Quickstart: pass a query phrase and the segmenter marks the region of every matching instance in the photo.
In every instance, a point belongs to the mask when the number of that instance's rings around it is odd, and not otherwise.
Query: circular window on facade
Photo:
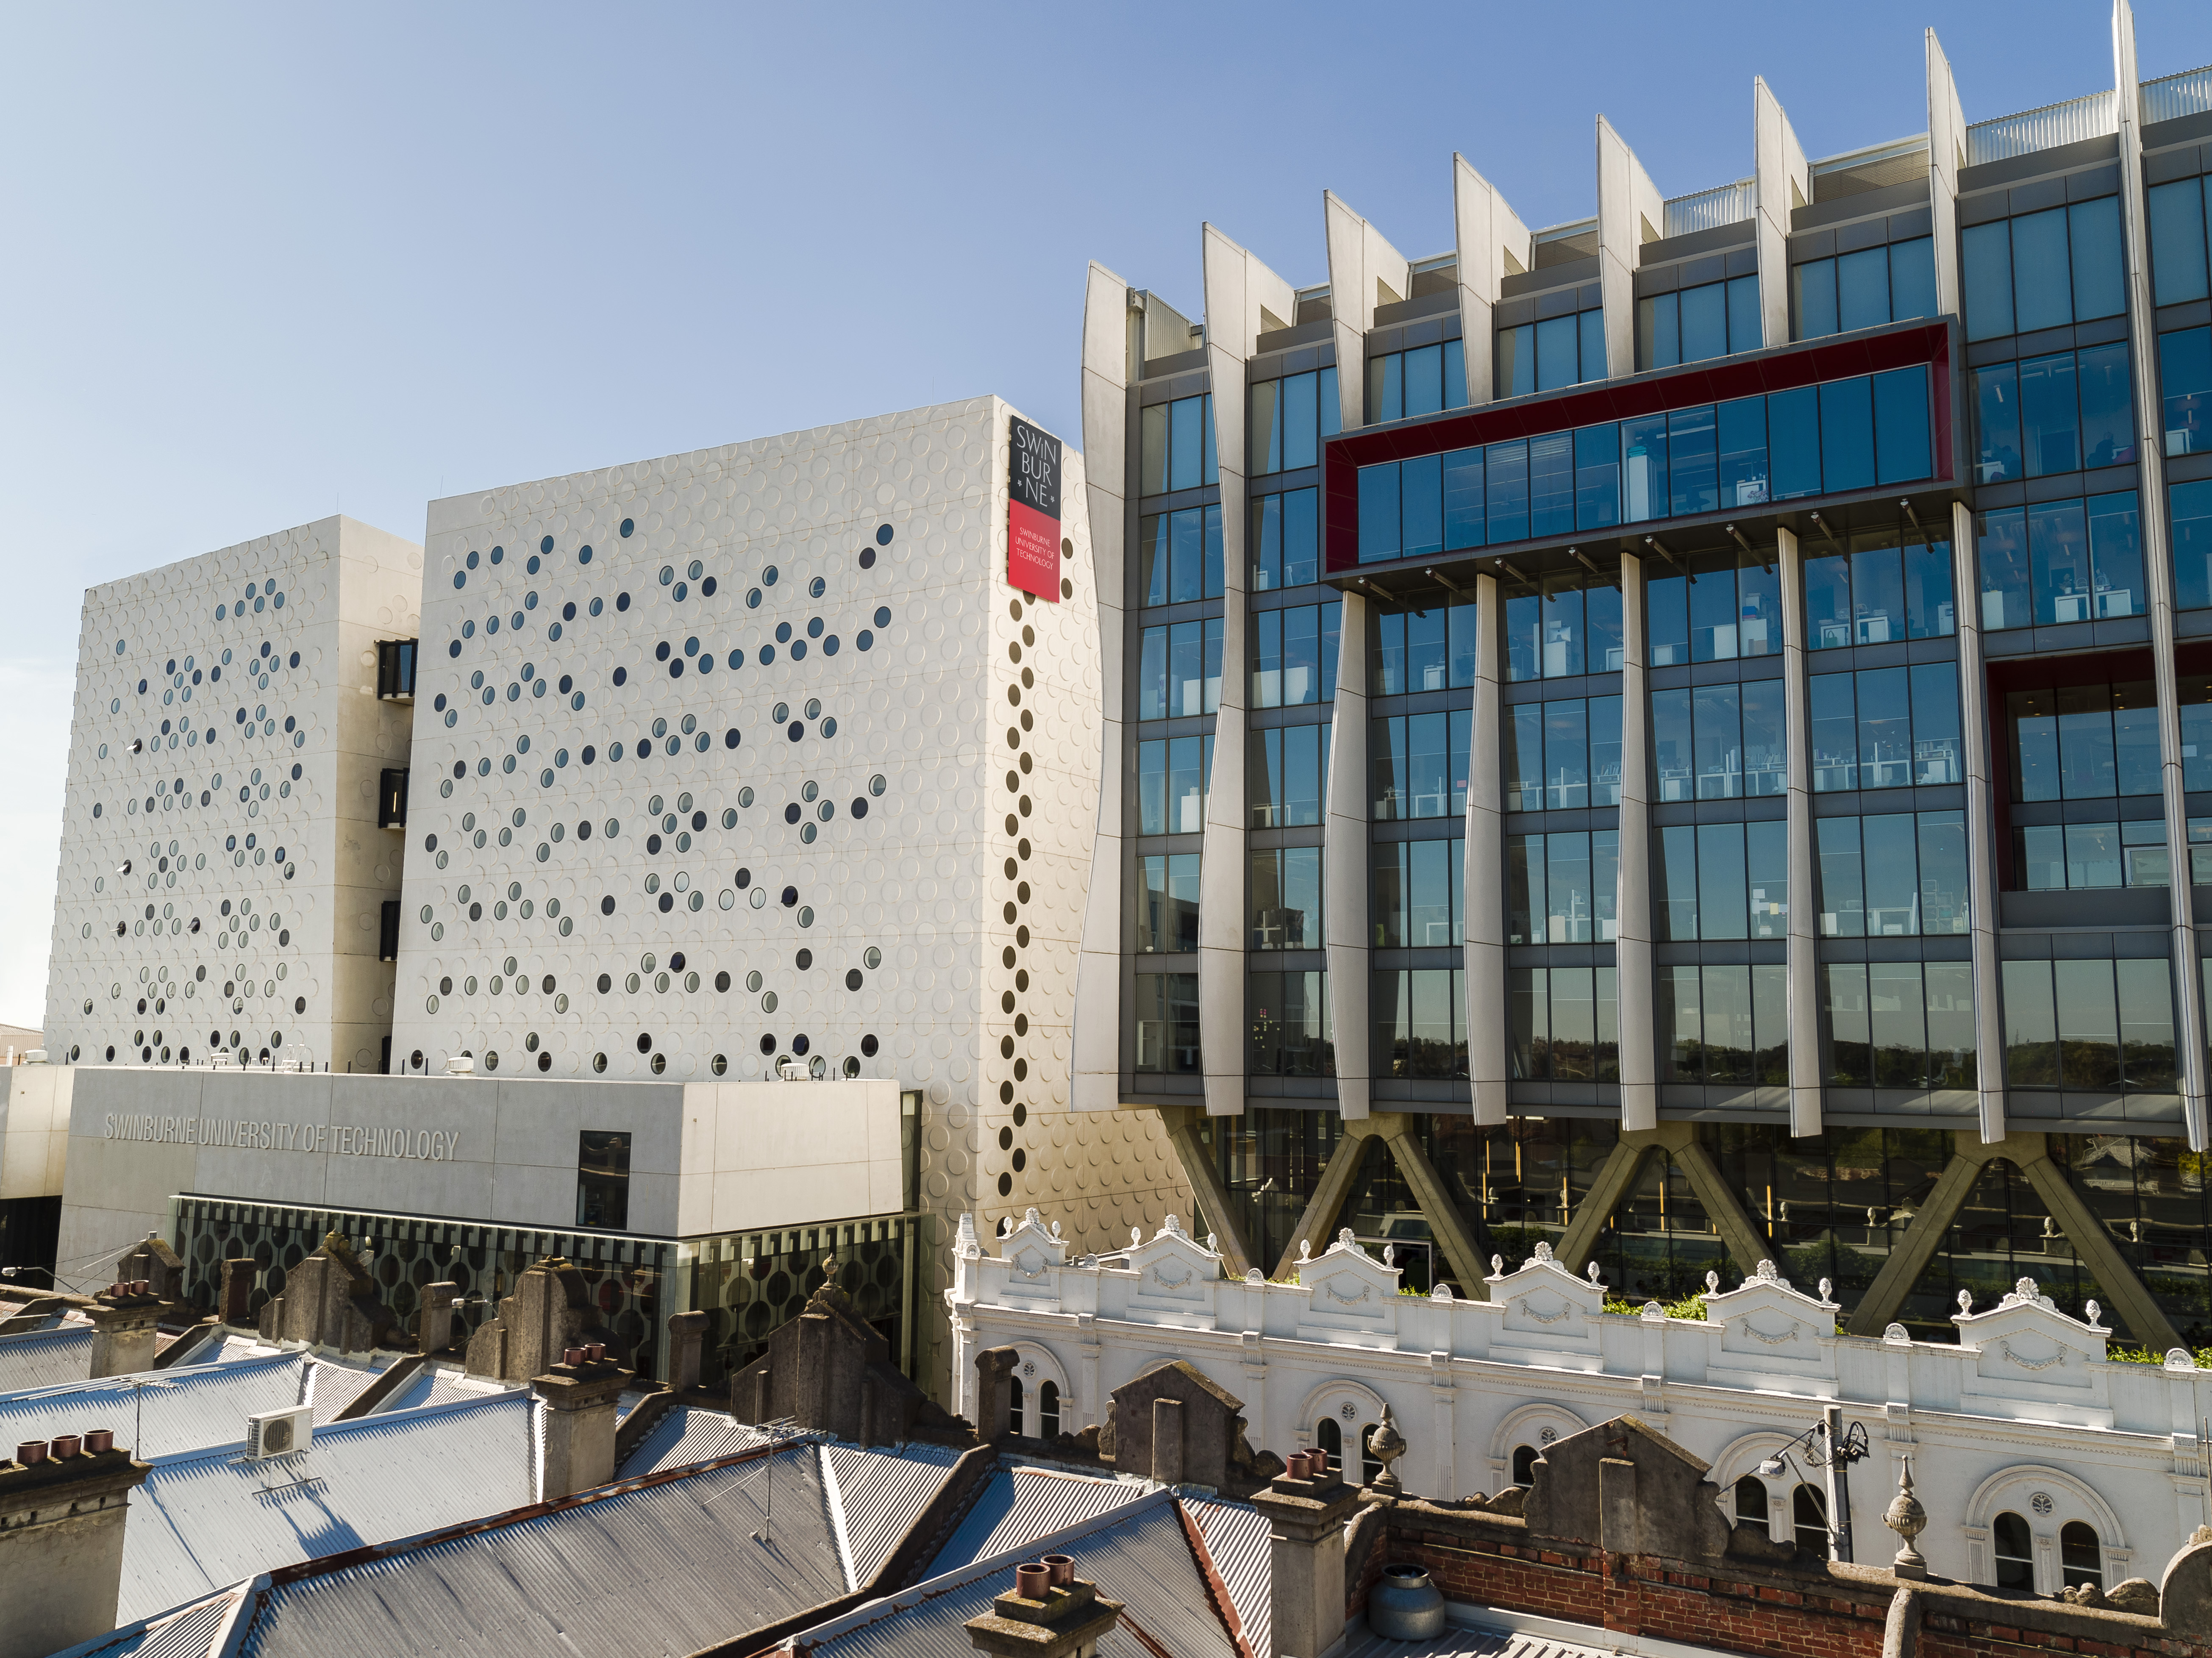
[[[772,1014],[777,1010],[778,999],[775,993],[769,991],[762,994],[760,1005],[763,1012]]]
[[[750,907],[757,909],[764,907],[767,900],[767,892],[765,888],[754,888],[751,892],[749,900]]]
[[[881,960],[881,951],[878,947],[869,946],[863,953],[863,962],[866,967],[872,970],[879,967]]]
[[[887,785],[885,777],[879,774],[871,777],[869,784],[869,792],[872,796],[880,797],[884,793]]]
[[[726,1055],[717,1053],[711,1059],[709,1067],[712,1074],[718,1077],[725,1075],[727,1070],[727,1060]]]
[[[801,906],[797,914],[798,925],[803,928],[811,927],[816,914],[811,906]]]

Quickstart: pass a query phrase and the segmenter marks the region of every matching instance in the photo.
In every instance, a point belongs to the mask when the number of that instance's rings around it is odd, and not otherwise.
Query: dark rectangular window
[[[1144,517],[1139,523],[1139,589],[1141,604],[1152,606],[1222,597],[1224,590],[1221,509],[1218,505]]]
[[[2184,610],[2212,607],[2212,479],[2174,484],[2169,487],[2169,521],[2172,542],[2176,606]]]
[[[2154,186],[2147,191],[2156,305],[2163,307],[2207,298],[2209,288],[2203,179],[2190,178]]]
[[[2118,197],[2109,197],[1966,228],[1961,233],[1962,284],[1968,339],[1977,341],[2033,331],[2124,313],[2125,299]]]
[[[1218,471],[1210,393],[1143,407],[1140,421],[1140,494],[1146,496],[1218,483]]]
[[[414,697],[417,644],[416,640],[378,641],[378,696],[384,700],[410,700]]]
[[[1340,431],[1341,416],[1334,367],[1253,384],[1249,392],[1248,439],[1249,474],[1255,477],[1279,471],[1297,470],[1318,464],[1319,440]]]
[[[629,1132],[584,1130],[580,1133],[577,1187],[576,1224],[580,1228],[621,1230],[629,1228],[629,1184],[631,1169],[632,1135]]]
[[[386,900],[382,902],[380,913],[379,960],[382,962],[396,961],[398,950],[401,907],[398,900]]]
[[[1250,591],[1259,592],[1312,583],[1319,579],[1318,489],[1306,489],[1257,497],[1250,509]]]
[[[2124,491],[2087,498],[2045,502],[2029,507],[2003,509],[1981,513],[1978,536],[1984,627],[1990,630],[2128,616],[2146,611],[2137,503],[2135,491]],[[2191,605],[2190,581],[2177,558],[2176,602],[2184,609]]]
[[[2105,1093],[2120,1091],[2170,1093],[2175,1086],[2174,1035],[2169,964],[2162,957],[2122,960],[2007,961],[2002,964],[2007,1082],[2014,1088]]]
[[[1145,855],[1138,860],[1140,878],[1137,899],[1137,949],[1139,953],[1180,953],[1194,951],[1199,947],[1200,854],[1191,853]]]
[[[1250,1000],[1249,1066],[1253,1075],[1313,1077],[1335,1074],[1327,996],[1327,975],[1323,972],[1261,973],[1249,975],[1248,990]]]
[[[1135,980],[1137,1054],[1133,1068],[1138,1072],[1195,1076],[1201,1072],[1197,974],[1139,974]]]
[[[1513,1077],[1518,1079],[1615,1082],[1619,1080],[1617,990],[1614,968],[1513,969],[1509,974],[1508,998]]]
[[[380,770],[378,828],[404,828],[407,817],[410,768],[386,768]]]
[[[1757,276],[1752,275],[1641,299],[1638,302],[1638,372],[1759,349],[1762,343]]]
[[[1463,343],[1457,338],[1433,345],[1367,359],[1367,422],[1374,424],[1425,416],[1467,404]]]

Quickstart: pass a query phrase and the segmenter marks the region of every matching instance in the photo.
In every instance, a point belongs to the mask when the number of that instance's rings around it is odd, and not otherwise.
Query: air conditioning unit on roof
[[[312,1406],[298,1406],[248,1416],[245,1456],[249,1460],[265,1460],[307,1450],[312,1441],[313,1412]]]

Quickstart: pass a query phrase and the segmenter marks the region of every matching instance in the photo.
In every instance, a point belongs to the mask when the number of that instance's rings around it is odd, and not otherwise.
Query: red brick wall
[[[1362,1562],[1350,1592],[1349,1614],[1359,1612],[1386,1564],[1418,1564],[1425,1569],[1448,1599],[1766,1658],[1880,1658],[1893,1587],[1832,1583],[1806,1575],[1801,1585],[1748,1574],[1698,1572],[1653,1558],[1580,1554],[1420,1527],[1419,1517],[1400,1510]],[[1947,1616],[1932,1597],[1923,1603],[1921,1658],[2021,1658],[2037,1651],[2079,1654],[2085,1658],[2212,1658],[2212,1644],[2154,1637],[2141,1644],[2112,1644],[2076,1635]]]

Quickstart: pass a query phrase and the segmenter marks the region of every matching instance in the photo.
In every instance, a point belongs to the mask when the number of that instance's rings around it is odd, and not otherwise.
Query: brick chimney
[[[532,1380],[532,1386],[546,1405],[542,1500],[550,1501],[611,1483],[615,1474],[618,1396],[635,1379],[635,1372],[605,1357],[605,1349],[596,1345],[568,1349],[558,1364]]]
[[[460,1294],[457,1284],[447,1281],[425,1284],[419,1297],[418,1352],[425,1356],[444,1352],[452,1346],[455,1306]]]
[[[992,1612],[968,1621],[964,1626],[976,1652],[1011,1658],[1094,1658],[1104,1636],[1115,1628],[1123,1605],[1100,1598],[1095,1583],[1075,1578],[1073,1560],[1065,1555],[1017,1566],[1013,1590],[994,1596]]]
[[[668,1333],[669,1372],[666,1381],[670,1390],[680,1394],[699,1387],[702,1367],[703,1341],[708,1321],[706,1312],[695,1310],[672,1314],[666,1321]]]
[[[1346,1612],[1345,1540],[1346,1521],[1358,1506],[1358,1491],[1327,1467],[1326,1454],[1316,1450],[1291,1458],[1291,1468],[1251,1500],[1271,1523],[1271,1650],[1279,1658],[1319,1658],[1344,1638]],[[1310,1461],[1321,1466],[1310,1473],[1304,1465]]]
[[[149,1232],[144,1239],[118,1257],[115,1268],[118,1279],[126,1282],[146,1280],[150,1292],[164,1302],[177,1302],[183,1298],[184,1261],[157,1233]]]
[[[218,1316],[220,1322],[232,1328],[247,1329],[254,1327],[252,1298],[258,1283],[258,1266],[252,1257],[228,1259],[222,1262]]]
[[[975,1430],[985,1442],[1000,1443],[1012,1435],[1012,1393],[1014,1372],[1020,1362],[1018,1349],[1009,1346],[980,1351],[975,1356],[976,1382]]]
[[[93,1298],[92,1304],[84,1309],[94,1329],[88,1376],[93,1380],[152,1370],[155,1357],[157,1321],[166,1303],[142,1280],[116,1284]]]
[[[146,1479],[151,1469],[112,1444],[112,1433],[102,1430],[17,1446],[14,1459],[0,1462],[0,1579],[9,1585],[7,1616],[0,1619],[0,1658],[38,1658],[109,1631],[117,1620],[128,1493]]]

